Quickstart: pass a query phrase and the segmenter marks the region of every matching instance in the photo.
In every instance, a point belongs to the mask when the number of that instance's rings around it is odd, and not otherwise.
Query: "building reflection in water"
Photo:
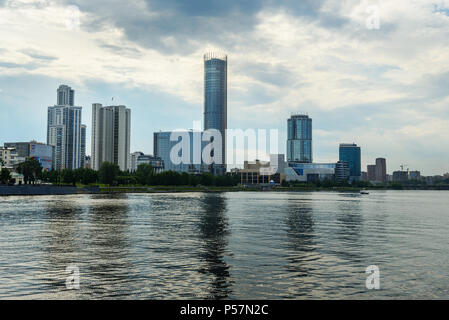
[[[232,291],[231,287],[232,283],[230,279],[230,268],[224,258],[227,253],[228,239],[230,233],[228,221],[226,214],[226,200],[222,194],[217,193],[205,194],[201,202],[203,206],[203,211],[199,223],[199,227],[200,231],[199,236],[203,243],[203,247],[200,253],[200,259],[204,262],[198,272],[207,274],[213,277],[208,298],[215,299],[222,299],[227,298]]]
[[[340,248],[336,252],[339,257],[357,263],[361,263],[363,259],[363,248],[364,244],[362,240],[363,223],[362,210],[362,202],[359,194],[339,194],[340,200],[337,205],[337,212],[336,217],[337,221],[336,238],[338,244],[337,248]]]
[[[130,279],[132,270],[132,265],[128,256],[130,246],[128,212],[129,214],[128,198],[128,194],[110,194],[108,195],[92,195],[92,204],[89,208],[89,222],[90,226],[86,241],[89,248],[86,258],[88,262],[88,272],[94,280],[89,285],[90,291],[103,297],[123,296],[132,291],[132,282]]]
[[[301,284],[302,282],[301,278],[308,277],[314,272],[313,261],[319,258],[319,255],[316,251],[314,224],[313,210],[312,203],[306,200],[288,199],[286,221],[287,231],[287,245],[289,250],[287,270],[292,273],[292,279],[298,291],[298,296],[303,295],[306,288]]]
[[[66,277],[65,271],[67,267],[72,264],[76,264],[80,262],[78,255],[82,250],[82,245],[80,238],[79,222],[83,213],[82,209],[77,202],[69,199],[57,200],[59,201],[48,201],[45,213],[45,222],[41,238],[45,260],[42,262],[41,269],[44,270],[45,275],[43,280],[46,285],[50,286],[50,289],[64,289]]]

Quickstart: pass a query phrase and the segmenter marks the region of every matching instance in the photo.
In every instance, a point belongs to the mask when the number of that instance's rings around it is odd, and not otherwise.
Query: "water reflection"
[[[79,238],[79,223],[83,210],[76,202],[68,200],[62,201],[51,201],[47,202],[45,214],[45,223],[43,229],[42,237],[43,243],[43,249],[45,260],[42,269],[47,271],[42,274],[42,282],[54,289],[57,288],[65,288],[65,270],[68,265],[79,262],[78,255],[82,248]]]
[[[220,299],[227,298],[232,291],[231,288],[232,284],[230,277],[229,266],[224,259],[224,257],[227,251],[228,239],[230,233],[229,228],[228,219],[226,215],[226,201],[222,194],[206,194],[201,200],[203,207],[203,212],[199,222],[199,236],[203,243],[202,249],[200,252],[200,259],[205,262],[203,267],[198,272],[208,274],[213,277],[210,287],[209,299]]]
[[[337,253],[340,257],[346,260],[350,260],[359,264],[362,261],[363,245],[362,239],[363,223],[361,203],[361,196],[352,194],[348,195],[343,194],[338,196],[344,198],[344,200],[338,202],[336,215],[337,223],[336,237],[341,244],[338,248],[343,248],[343,250],[338,250]]]
[[[315,223],[313,215],[313,210],[312,203],[308,201],[289,199],[287,207],[286,225],[287,227],[287,245],[290,253],[287,258],[288,262],[286,269],[291,273],[291,282],[290,286],[293,290],[293,297],[305,295],[310,289],[304,286],[304,278],[311,276],[314,270],[312,261],[318,258],[316,251],[314,227]]]
[[[123,282],[127,282],[132,274],[132,268],[131,259],[128,258],[130,243],[130,238],[128,217],[129,205],[127,194],[117,194],[115,195],[92,195],[93,200],[92,204],[89,208],[89,231],[87,235],[87,253],[86,260],[89,275],[95,278],[95,281],[88,283],[88,289],[97,294],[103,296],[121,296],[132,288],[123,286]]]

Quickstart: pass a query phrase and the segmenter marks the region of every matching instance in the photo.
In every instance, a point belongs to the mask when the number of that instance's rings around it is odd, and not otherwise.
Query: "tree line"
[[[121,171],[118,165],[110,162],[104,162],[98,171],[86,168],[79,168],[74,170],[68,169],[64,169],[60,171],[55,171],[43,172],[42,181],[53,183],[60,183],[76,185],[78,183],[86,185],[98,183],[115,186],[122,185],[187,185],[194,186],[198,185],[211,186],[232,186],[237,185],[239,181],[238,177],[233,175],[215,176],[209,173],[195,174],[190,174],[185,172],[181,173],[173,171],[164,171],[157,174],[151,164],[140,164],[135,172]]]

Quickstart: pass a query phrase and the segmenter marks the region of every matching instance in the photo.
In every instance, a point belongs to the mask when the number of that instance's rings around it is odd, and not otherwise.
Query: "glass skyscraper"
[[[360,180],[361,174],[361,151],[360,147],[355,144],[340,144],[339,151],[339,160],[347,162],[349,167],[350,175],[350,180]]]
[[[305,115],[292,115],[290,119],[287,120],[288,129],[287,152],[287,161],[290,162],[311,163],[313,159],[312,158],[312,119]]]
[[[222,54],[208,53],[204,55],[204,130],[217,129],[222,134],[222,142],[221,165],[213,165],[212,172],[218,174],[223,174],[226,170],[226,155],[225,151],[226,143],[227,115],[227,56]]]

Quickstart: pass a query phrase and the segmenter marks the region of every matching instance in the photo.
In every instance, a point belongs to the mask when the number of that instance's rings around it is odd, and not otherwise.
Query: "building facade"
[[[312,155],[312,119],[305,115],[292,115],[290,119],[287,120],[288,133],[287,144],[287,161],[289,162],[312,163],[313,160]]]
[[[378,182],[385,183],[387,182],[387,176],[386,159],[384,158],[377,158],[376,161],[376,176],[375,180]]]
[[[47,122],[47,144],[54,147],[53,161],[53,165],[56,170],[69,169],[78,169],[81,165],[81,127],[82,107],[74,106],[74,90],[67,86],[61,85],[57,91],[57,105],[48,107]]]
[[[26,157],[20,157],[17,151],[14,147],[8,147],[4,146],[6,147],[0,147],[0,166],[6,168],[11,169],[15,166],[21,162],[25,161]]]
[[[92,106],[92,146],[91,155],[92,165],[94,170],[99,170],[103,162],[109,162],[117,164],[120,168],[120,170],[125,171],[130,169],[130,137],[131,115],[131,110],[124,105],[114,106],[104,106],[95,102]]]
[[[215,164],[211,166],[213,174],[224,174],[226,171],[226,140],[227,118],[227,56],[223,54],[208,53],[204,55],[204,130],[215,129],[219,131],[222,137],[221,156],[221,164]]]
[[[153,168],[155,173],[163,172],[164,168],[164,164],[163,160],[159,157],[158,157],[151,155],[147,155],[142,152],[135,152],[130,155],[131,166],[130,164],[130,170],[131,172],[135,172],[141,164],[150,164]]]
[[[376,181],[376,165],[367,165],[367,172],[368,180],[372,182]]]
[[[350,171],[348,163],[345,161],[339,161],[336,163],[335,170],[335,180],[341,182],[347,181],[349,179],[350,175]]]
[[[81,168],[85,168],[86,166],[85,159],[86,161],[86,129],[87,129],[86,125],[81,125],[81,160],[80,166]]]
[[[286,181],[309,182],[319,180],[323,180],[327,179],[332,180],[335,178],[335,174],[337,163],[302,163],[299,162],[295,163],[290,163],[289,167],[285,168]]]
[[[354,181],[359,181],[361,177],[361,151],[360,147],[355,144],[340,144],[339,151],[339,161],[344,161],[348,163],[350,172],[350,181],[356,180]]]
[[[408,171],[394,171],[393,174],[393,182],[404,182],[408,181],[409,177],[409,175]]]
[[[158,157],[162,160],[164,167],[164,171],[172,171],[194,173],[198,173],[207,172],[216,173],[216,168],[211,168],[212,166],[205,163],[204,164],[202,154],[206,145],[210,143],[209,141],[202,141],[202,132],[189,130],[190,131],[177,131],[173,132],[179,138],[171,141],[172,131],[162,131],[154,133],[153,148],[154,156]],[[174,147],[183,141],[185,142],[186,149],[189,154],[182,154],[182,150],[179,150],[177,154]],[[175,157],[184,157],[187,161],[180,160],[179,163],[172,158],[172,149],[175,153]]]
[[[57,90],[57,105],[63,105],[74,106],[75,101],[75,97],[74,90],[70,87],[66,85],[60,85],[58,89]]]

